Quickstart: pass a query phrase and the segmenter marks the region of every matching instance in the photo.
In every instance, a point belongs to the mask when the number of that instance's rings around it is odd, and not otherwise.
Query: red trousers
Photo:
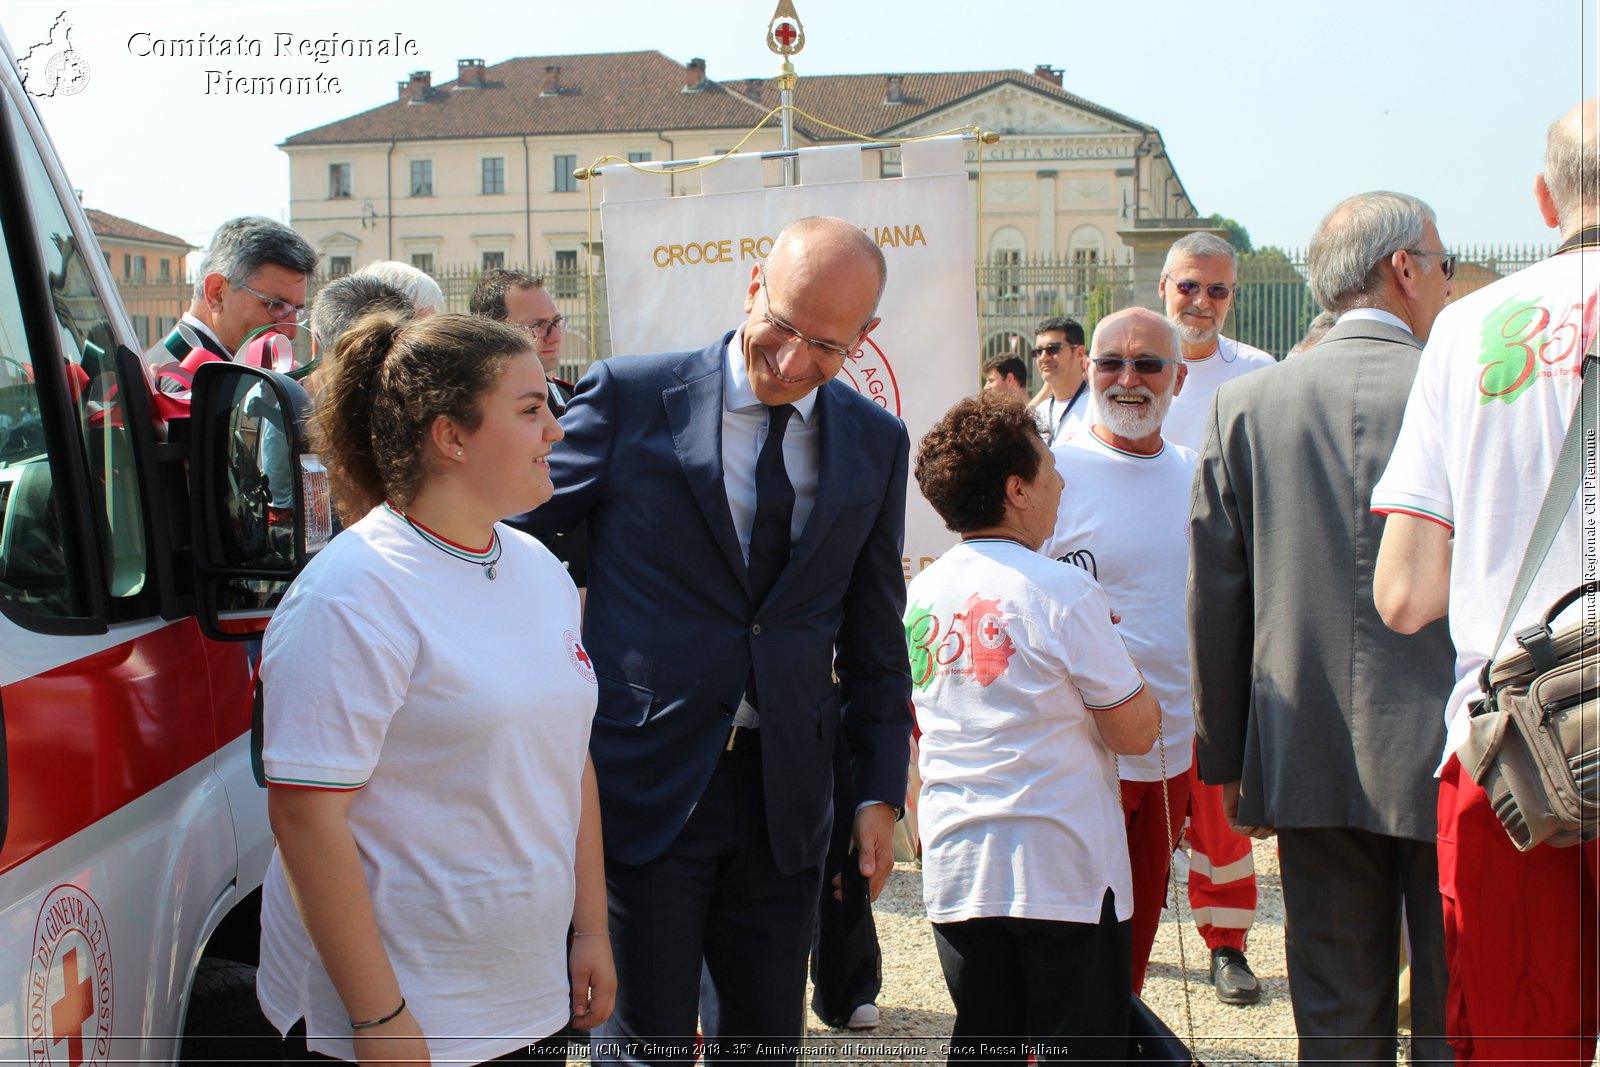
[[[1170,864],[1187,810],[1189,795],[1189,775],[1182,773],[1166,782],[1168,795],[1164,804],[1161,782],[1122,781],[1120,785],[1125,819],[1133,888],[1132,943],[1132,987],[1135,994],[1141,992],[1166,896]]]
[[[1197,762],[1189,770],[1190,787],[1189,802],[1190,824],[1187,836],[1191,849],[1191,871],[1188,884],[1189,903],[1199,933],[1209,950],[1227,946],[1244,952],[1247,933],[1252,923],[1257,900],[1257,891],[1250,838],[1234,833],[1223,814],[1221,786],[1205,785],[1198,777]]]
[[[1459,1063],[1591,1063],[1600,1026],[1600,954],[1597,950],[1600,873],[1600,841],[1567,848],[1540,846],[1524,854],[1516,850],[1494,814],[1485,793],[1451,757],[1441,775],[1438,816],[1438,858],[1449,982],[1446,1011],[1450,1041]]]

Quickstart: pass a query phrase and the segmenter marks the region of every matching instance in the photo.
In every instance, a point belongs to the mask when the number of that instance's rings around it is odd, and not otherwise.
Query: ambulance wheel
[[[182,1064],[233,1064],[241,1062],[280,1062],[284,1047],[283,1040],[261,1012],[255,993],[255,968],[247,964],[222,959],[202,958],[195,975],[179,1058]]]

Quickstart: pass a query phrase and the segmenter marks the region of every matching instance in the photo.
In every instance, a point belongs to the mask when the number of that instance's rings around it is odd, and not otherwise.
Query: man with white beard
[[[1133,885],[1133,990],[1141,990],[1164,900],[1168,869],[1186,811],[1194,735],[1185,611],[1189,496],[1196,454],[1163,439],[1163,421],[1185,381],[1177,330],[1157,312],[1133,307],[1104,318],[1094,332],[1087,372],[1091,403],[1089,430],[1052,449],[1065,484],[1054,534],[1040,551],[1089,571],[1106,590],[1126,645],[1162,709],[1162,743],[1145,756],[1118,758]]]

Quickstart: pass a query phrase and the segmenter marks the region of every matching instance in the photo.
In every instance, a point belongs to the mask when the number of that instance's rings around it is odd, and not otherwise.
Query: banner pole
[[[791,0],[779,0],[767,30],[768,49],[782,57],[783,61],[776,79],[779,90],[783,180],[784,186],[793,186],[795,177],[793,131],[794,91],[798,79],[790,58],[803,48],[805,40],[804,31]]]

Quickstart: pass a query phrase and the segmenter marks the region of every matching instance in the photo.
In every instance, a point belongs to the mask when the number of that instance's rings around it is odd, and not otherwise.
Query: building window
[[[576,250],[556,250],[555,255],[555,274],[552,287],[556,296],[575,297],[579,294],[578,262]]]
[[[333,199],[351,198],[352,192],[351,163],[330,163],[328,174],[328,198]]]
[[[172,279],[171,276],[171,261],[163,256],[158,262],[158,276],[161,283],[170,283]]]
[[[573,154],[563,154],[554,156],[554,192],[574,192],[578,189],[575,174],[577,167],[577,156]]]
[[[627,153],[627,160],[631,163],[643,163],[652,161],[652,153],[648,151],[631,151]]]
[[[338,278],[350,274],[352,270],[352,256],[329,256],[329,268],[328,272],[330,278]]]
[[[505,263],[505,253],[501,251],[483,251],[481,267],[484,271],[504,269]]]
[[[496,195],[505,193],[505,162],[503,157],[492,157],[482,159],[482,195]]]
[[[431,160],[413,160],[410,164],[411,196],[433,196],[433,173]]]
[[[149,332],[149,317],[145,315],[134,314],[130,316],[133,330],[141,345],[147,346],[153,342]]]
[[[146,257],[142,255],[134,255],[124,253],[124,278],[129,281],[137,283],[142,283],[146,281]]]
[[[420,270],[431,275],[434,269],[434,256],[430,253],[413,253],[411,256],[411,265]]]

